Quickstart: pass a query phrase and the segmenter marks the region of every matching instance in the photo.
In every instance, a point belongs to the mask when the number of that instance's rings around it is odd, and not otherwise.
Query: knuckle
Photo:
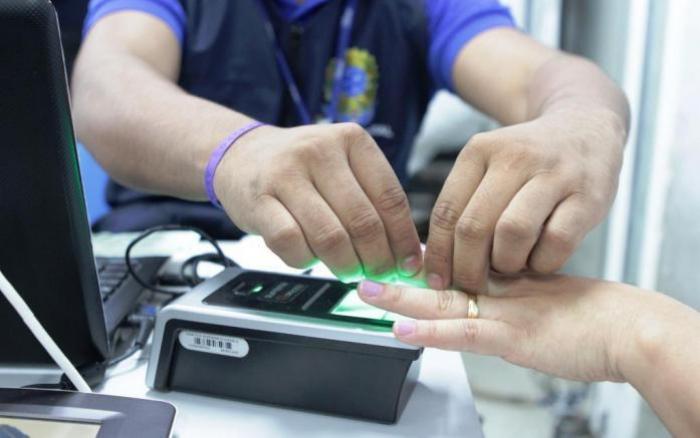
[[[521,217],[504,217],[496,224],[496,234],[502,236],[507,240],[514,240],[519,241],[531,238],[536,234],[536,226],[526,219]]]
[[[456,163],[464,163],[480,159],[482,156],[483,149],[480,147],[476,147],[470,142],[467,146],[462,149],[457,156]]]
[[[590,190],[587,196],[591,204],[593,209],[600,209],[610,204],[614,195],[607,192],[603,190]]]
[[[528,162],[539,158],[539,154],[537,150],[529,147],[528,143],[521,141],[511,142],[508,147],[499,152],[499,157],[503,159],[505,162],[516,163]]]
[[[367,133],[364,128],[360,125],[356,123],[343,123],[336,125],[338,132],[342,137],[347,139],[352,140],[360,139],[366,137]]]
[[[339,249],[346,241],[346,236],[344,231],[338,227],[333,226],[320,229],[313,239],[313,245],[319,252],[326,253]]]
[[[319,160],[324,161],[329,159],[333,148],[325,147],[325,143],[320,137],[310,136],[296,143],[296,152],[299,158],[305,163],[314,162]]]
[[[436,293],[438,311],[442,314],[448,313],[451,309],[453,305],[455,300],[455,296],[456,292],[449,290],[441,290]]]
[[[409,205],[407,196],[403,189],[399,186],[386,189],[379,197],[377,203],[377,207],[379,211],[393,216],[405,213],[409,211]]]
[[[542,153],[530,147],[526,144],[520,143],[512,144],[506,149],[498,153],[497,158],[495,161],[497,168],[505,172],[511,173],[519,171],[522,173],[524,172],[535,173],[544,169],[549,169],[550,165]]]
[[[302,254],[297,252],[299,249],[299,243],[303,238],[302,234],[296,227],[290,226],[291,227],[281,228],[270,235],[264,236],[265,244],[287,264],[294,267],[305,266],[311,262]]]
[[[562,168],[559,173],[559,177],[561,181],[569,187],[576,188],[581,188],[587,185],[588,176],[586,172],[582,166],[567,165]]]
[[[365,210],[355,215],[348,223],[348,232],[352,240],[365,241],[374,239],[382,234],[384,230],[383,225],[379,217],[372,212]]]
[[[521,271],[526,265],[528,256],[527,252],[520,252],[511,251],[493,254],[491,260],[491,268],[498,273],[507,274],[515,274]]]
[[[466,149],[471,150],[474,152],[483,152],[490,148],[493,143],[492,136],[485,132],[481,132],[473,135],[468,141]]]
[[[456,237],[462,241],[468,242],[481,241],[489,236],[491,231],[488,225],[482,221],[474,217],[467,216],[460,219],[457,224],[455,231]]]
[[[268,236],[264,237],[268,246],[275,252],[285,253],[290,250],[294,249],[302,236],[300,230],[294,226],[286,226],[278,229]]]
[[[448,201],[439,201],[433,209],[431,217],[431,225],[450,232],[454,230],[455,225],[459,219],[461,212],[457,210],[452,202]]]
[[[339,144],[344,146],[347,154],[350,150],[359,155],[363,155],[378,147],[372,138],[363,127],[356,123],[344,123],[337,125],[336,132],[339,138]]]
[[[395,304],[393,305],[400,304],[403,300],[404,293],[402,287],[387,286],[390,292],[387,295],[387,301],[391,304]]]
[[[426,321],[424,328],[424,335],[426,339],[432,342],[439,340],[439,332],[437,324],[433,321]]]
[[[575,232],[562,228],[549,228],[546,232],[546,242],[557,252],[567,254],[571,253],[575,249],[577,241]]]
[[[480,337],[480,326],[474,320],[468,319],[463,319],[461,325],[462,325],[461,329],[465,343],[469,345],[472,345],[477,343]]]

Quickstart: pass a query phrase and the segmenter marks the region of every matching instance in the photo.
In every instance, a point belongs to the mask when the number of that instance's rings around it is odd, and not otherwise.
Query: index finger
[[[360,128],[361,132],[354,133],[348,151],[348,158],[351,169],[358,182],[375,208],[384,225],[389,243],[395,258],[399,272],[404,276],[411,277],[420,272],[422,265],[422,253],[417,231],[412,218],[407,196],[390,164],[370,135]]]
[[[398,285],[386,284],[365,280],[358,286],[358,296],[367,303],[391,312],[418,319],[453,319],[466,318],[468,312],[469,294],[453,290],[440,290],[424,289]],[[486,319],[498,319],[493,302],[494,298],[479,295],[477,299],[480,312],[478,317]]]
[[[454,234],[457,222],[483,177],[486,171],[485,163],[483,158],[478,151],[471,150],[468,146],[461,152],[440,193],[431,214],[428,239],[426,244],[425,263],[426,278],[429,286],[434,289],[443,289],[452,283],[453,268]]]

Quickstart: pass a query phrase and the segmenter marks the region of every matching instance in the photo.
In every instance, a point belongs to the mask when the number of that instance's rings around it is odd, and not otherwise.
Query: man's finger
[[[422,253],[420,243],[415,225],[412,219],[407,197],[394,171],[381,150],[370,136],[359,126],[350,123],[350,143],[348,147],[348,160],[352,171],[357,181],[367,196],[382,220],[387,237],[399,270],[403,275],[410,277],[422,270]]]
[[[452,280],[455,287],[461,290],[473,291],[477,292],[485,290],[487,274],[489,269],[491,250],[496,224],[503,212],[516,194],[522,187],[525,182],[525,177],[516,173],[509,173],[502,170],[490,170],[486,174],[468,204],[457,223],[454,234],[453,269]]]
[[[297,268],[306,268],[315,262],[315,256],[307,244],[301,228],[294,218],[278,200],[272,197],[265,197],[258,202],[255,208],[256,226],[255,232],[263,237],[268,247],[288,265]]]
[[[426,280],[429,286],[434,289],[443,289],[451,283],[453,265],[454,235],[456,224],[463,211],[482,179],[486,171],[485,162],[479,153],[464,149],[445,182],[431,214],[428,239],[426,244],[425,263]]]
[[[278,189],[279,199],[295,219],[302,229],[306,241],[315,255],[328,266],[335,275],[343,279],[358,278],[362,272],[362,267],[353,247],[350,238],[339,220],[333,211],[308,180],[300,179],[284,185]]]
[[[379,215],[345,162],[335,166],[328,165],[314,171],[314,184],[338,217],[350,236],[353,246],[363,266],[364,273],[367,277],[381,279],[395,274],[396,263],[388,241],[385,227]]]
[[[562,202],[555,210],[547,222],[531,255],[529,265],[534,272],[545,273],[551,273],[556,271],[564,265],[585,235],[593,226],[590,216],[589,208],[575,196],[571,196]]]
[[[510,325],[505,322],[482,319],[454,319],[450,320],[437,320],[399,321],[394,324],[393,330],[396,337],[400,340],[410,344],[450,350],[467,351],[479,354],[510,357],[515,349],[521,346],[519,333]]]
[[[544,177],[536,177],[526,183],[523,187],[513,198],[501,216],[496,225],[491,256],[491,267],[496,271],[507,274],[515,274],[526,268],[529,255],[537,241],[547,219],[565,194],[562,184]]]

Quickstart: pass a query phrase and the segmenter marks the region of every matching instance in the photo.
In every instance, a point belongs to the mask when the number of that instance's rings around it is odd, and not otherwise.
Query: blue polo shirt
[[[438,88],[444,88],[454,92],[452,76],[453,65],[460,49],[476,36],[486,30],[498,27],[513,27],[514,23],[508,8],[503,6],[496,0],[429,0],[424,2],[429,31],[429,66],[432,77]],[[84,34],[98,21],[105,16],[118,11],[131,10],[148,13],[160,19],[168,25],[182,45],[185,36],[185,12],[179,0],[90,0],[84,27]],[[301,20],[329,0],[275,0],[280,14],[289,22]]]
[[[345,53],[347,67],[339,84],[339,99],[331,106],[335,82],[332,74],[344,0],[91,0],[84,28],[85,33],[102,18],[114,12],[129,10],[150,14],[166,24],[180,43],[182,55],[178,85],[188,93],[232,109],[269,124],[286,127],[296,126],[302,121],[277,65],[274,45],[265,32],[266,24],[272,25],[312,121],[331,119],[338,122],[356,122],[365,127],[391,164],[399,179],[405,184],[407,163],[429,101],[436,89],[453,90],[452,71],[458,53],[472,38],[489,29],[514,26],[509,11],[495,0],[358,0],[348,48]],[[136,230],[167,223],[196,226],[219,238],[235,237],[235,229],[224,212],[206,203],[193,203],[156,194],[141,193],[111,181],[107,187],[107,199],[113,210],[96,225],[98,230],[121,231]],[[267,18],[256,5],[257,1],[271,12]]]

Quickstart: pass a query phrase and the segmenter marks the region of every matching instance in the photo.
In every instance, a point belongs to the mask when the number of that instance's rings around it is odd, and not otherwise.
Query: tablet
[[[113,438],[127,436],[131,438],[144,437],[165,438],[170,436],[175,414],[175,407],[167,402],[103,395],[54,390],[26,389],[0,389],[0,437],[63,438]]]

